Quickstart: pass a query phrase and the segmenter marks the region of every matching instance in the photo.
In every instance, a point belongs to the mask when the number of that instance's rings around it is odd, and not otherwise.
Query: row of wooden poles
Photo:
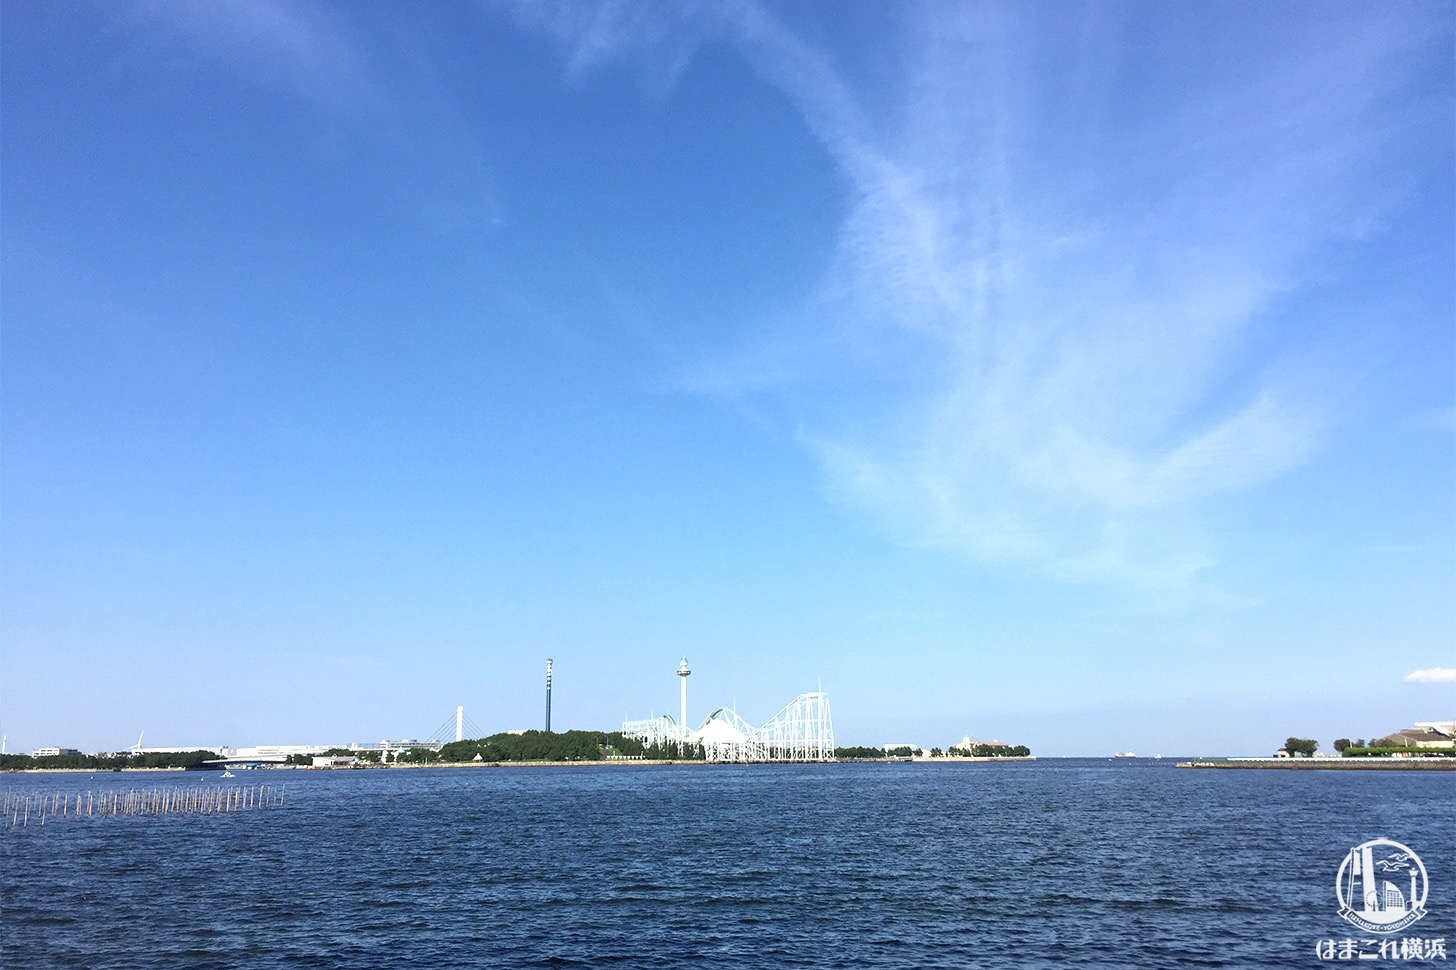
[[[260,785],[206,787],[197,785],[160,787],[93,792],[32,794],[6,793],[0,796],[0,823],[6,828],[27,827],[32,820],[41,825],[59,818],[111,816],[209,815],[284,806],[285,800],[285,785]]]

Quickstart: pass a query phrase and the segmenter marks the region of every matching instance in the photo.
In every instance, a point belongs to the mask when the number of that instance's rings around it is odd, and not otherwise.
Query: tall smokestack
[[[551,732],[551,708],[552,692],[553,660],[548,658],[546,665],[546,705],[545,732]]]

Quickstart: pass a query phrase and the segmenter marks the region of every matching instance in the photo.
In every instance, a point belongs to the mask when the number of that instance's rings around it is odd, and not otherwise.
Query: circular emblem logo
[[[1361,929],[1378,933],[1396,933],[1424,916],[1428,884],[1427,873],[1419,856],[1407,846],[1389,839],[1373,839],[1353,848],[1347,853],[1337,873],[1336,892],[1342,917]]]

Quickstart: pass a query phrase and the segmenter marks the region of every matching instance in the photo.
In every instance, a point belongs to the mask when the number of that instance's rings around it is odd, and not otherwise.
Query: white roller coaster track
[[[665,714],[654,718],[623,722],[622,731],[624,735],[641,740],[648,745],[659,745],[664,746],[670,743],[680,743],[682,738],[675,719],[670,715]]]
[[[702,744],[706,760],[717,762],[797,762],[830,761],[834,759],[834,739],[829,699],[822,692],[799,694],[763,726],[754,728],[734,711],[721,708],[710,713],[697,730],[688,735],[687,744]],[[665,715],[654,719],[623,723],[623,733],[649,744],[681,741],[676,724],[670,716]]]

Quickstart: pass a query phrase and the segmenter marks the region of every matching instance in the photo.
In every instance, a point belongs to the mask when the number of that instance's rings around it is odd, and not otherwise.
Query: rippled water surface
[[[0,834],[0,966],[11,967],[520,967],[543,966],[907,967],[1316,966],[1315,941],[1361,936],[1336,914],[1334,875],[1348,847],[1384,835],[1420,852],[1431,877],[1430,914],[1406,933],[1446,939],[1456,954],[1456,773],[1180,770],[1165,762],[1052,760],[1029,764],[851,764],[808,766],[618,766],[249,773],[236,780],[287,785],[285,807],[225,816],[62,820]],[[213,774],[4,776],[3,790],[93,791],[110,786],[234,784]]]

